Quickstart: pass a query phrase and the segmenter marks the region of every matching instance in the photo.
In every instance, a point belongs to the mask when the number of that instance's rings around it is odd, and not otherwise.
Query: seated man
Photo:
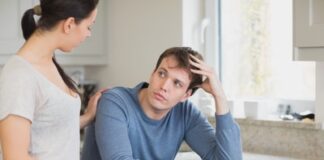
[[[159,58],[148,83],[143,82],[132,88],[117,87],[109,90],[103,94],[98,106],[96,120],[87,130],[82,159],[87,160],[170,160],[174,159],[182,142],[185,141],[202,159],[211,160],[242,160],[242,154],[239,126],[234,121],[226,104],[226,98],[220,83],[213,70],[204,63],[200,54],[188,47],[175,47],[166,50]],[[187,100],[199,87],[213,96],[215,101],[216,113],[216,129],[208,122],[206,118],[192,103]]]

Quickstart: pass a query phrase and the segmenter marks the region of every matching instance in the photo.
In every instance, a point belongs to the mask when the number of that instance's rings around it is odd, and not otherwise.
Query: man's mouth
[[[166,99],[162,94],[158,93],[155,92],[154,95],[155,98],[160,101],[166,101]]]

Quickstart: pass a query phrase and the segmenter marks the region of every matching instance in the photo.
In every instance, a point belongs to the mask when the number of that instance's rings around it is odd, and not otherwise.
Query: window
[[[251,98],[297,100],[314,101],[315,97],[315,62],[292,61],[292,0],[219,0],[218,6],[219,10],[218,14],[219,48],[220,65],[216,66],[220,69],[220,76],[227,96],[231,99],[240,99]]]

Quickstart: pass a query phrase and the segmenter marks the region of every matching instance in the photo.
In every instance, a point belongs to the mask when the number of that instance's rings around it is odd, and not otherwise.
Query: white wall
[[[182,45],[182,1],[178,0],[135,0],[109,0],[107,4],[106,11],[108,15],[107,34],[107,51],[108,53],[107,66],[99,67],[86,67],[86,77],[89,79],[95,79],[99,81],[101,87],[121,85],[130,87],[135,85],[139,82],[148,79],[158,57],[164,50],[170,47]]]
[[[170,47],[184,45],[189,46],[199,50],[199,46],[197,43],[199,36],[199,24],[203,12],[201,11],[204,1],[200,0],[135,0],[108,0],[106,4],[105,10],[98,10],[107,14],[107,27],[106,44],[108,58],[106,59],[107,65],[103,66],[85,66],[86,75],[85,78],[98,81],[101,87],[121,85],[126,86],[133,86],[139,82],[148,79],[151,72],[154,67],[159,55],[166,49]]]

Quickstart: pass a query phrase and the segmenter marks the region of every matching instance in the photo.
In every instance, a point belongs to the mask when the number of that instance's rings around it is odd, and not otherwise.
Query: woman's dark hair
[[[24,38],[27,40],[35,31],[37,29],[47,31],[45,30],[50,30],[57,25],[60,21],[71,17],[75,18],[75,23],[80,23],[84,19],[90,16],[91,12],[95,9],[97,5],[99,0],[40,0],[40,6],[36,9],[37,8],[28,9],[24,14],[22,18],[21,24]],[[69,88],[75,92],[78,92],[74,81],[64,72],[62,68],[57,62],[54,55],[52,59],[65,83]],[[36,25],[34,17],[35,14],[39,15],[40,17]]]
[[[192,69],[198,69],[198,68],[192,65],[191,65],[189,61],[190,57],[189,55],[194,55],[192,56],[199,58],[197,59],[203,60],[203,57],[198,52],[193,50],[189,47],[173,47],[164,51],[160,56],[155,67],[155,70],[153,71],[156,71],[160,65],[163,59],[168,57],[173,56],[176,60],[178,63],[177,67],[182,68],[183,68],[188,71],[189,75],[190,79],[191,77],[191,82],[189,85],[188,90],[192,89],[192,94],[198,89],[198,85],[202,84],[203,80],[203,79],[202,75],[198,74],[196,74],[190,71]]]

